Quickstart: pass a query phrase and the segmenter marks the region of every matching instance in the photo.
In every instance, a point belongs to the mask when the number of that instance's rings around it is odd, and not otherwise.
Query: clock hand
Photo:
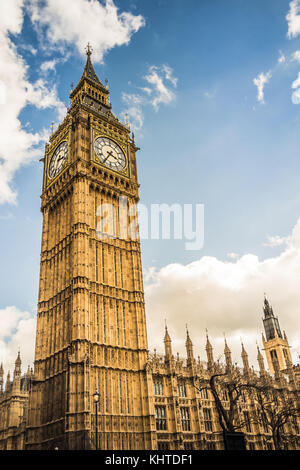
[[[112,151],[108,151],[107,153],[108,157],[112,157],[116,160],[117,159],[113,153]]]

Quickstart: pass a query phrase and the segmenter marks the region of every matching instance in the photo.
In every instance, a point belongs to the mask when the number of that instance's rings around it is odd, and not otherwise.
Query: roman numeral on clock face
[[[107,138],[103,137],[97,137],[94,142],[94,150],[97,158],[101,163],[110,168],[116,171],[122,171],[126,166],[126,158],[123,152],[119,146],[113,141]]]

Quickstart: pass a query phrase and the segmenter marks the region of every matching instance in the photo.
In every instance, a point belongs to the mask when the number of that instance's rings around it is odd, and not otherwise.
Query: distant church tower
[[[285,332],[282,335],[279,323],[278,318],[274,316],[273,310],[265,296],[263,310],[264,314],[263,323],[264,324],[265,336],[261,335],[269,369],[273,374],[275,371],[278,364],[279,370],[286,370],[292,364],[292,360],[290,352],[290,347]]]
[[[70,95],[70,107],[64,121],[52,135],[45,151],[41,209],[43,216],[43,223],[34,373],[29,401],[29,418],[27,426],[26,449],[156,449],[156,441],[154,411],[151,413],[148,397],[152,392],[152,384],[148,383],[145,369],[148,353],[140,246],[140,239],[128,235],[127,226],[132,227],[135,205],[139,199],[136,160],[136,147],[128,125],[123,125],[111,111],[108,86],[101,83],[94,70],[91,60],[92,51],[88,45],[86,64],[81,79]],[[98,443],[96,443],[96,408],[98,408]],[[100,396],[97,407],[94,400],[96,391]]]

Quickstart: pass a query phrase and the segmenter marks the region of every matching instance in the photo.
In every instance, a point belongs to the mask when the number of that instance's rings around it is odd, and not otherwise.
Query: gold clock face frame
[[[69,146],[68,142],[66,140],[62,140],[58,145],[53,153],[49,163],[48,174],[48,176],[51,181],[55,179],[61,172],[65,166],[67,161],[68,156]]]
[[[110,138],[105,136],[99,136],[94,139],[93,145],[96,161],[100,163],[110,169],[119,173],[124,172],[127,166],[127,159],[124,152],[120,146],[116,142]]]

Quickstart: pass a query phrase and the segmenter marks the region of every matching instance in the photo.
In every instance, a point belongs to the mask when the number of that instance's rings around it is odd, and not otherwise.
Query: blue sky
[[[12,306],[20,312],[35,313],[37,300],[41,230],[40,202],[43,147],[52,122],[58,123],[62,119],[71,84],[79,81],[85,62],[84,47],[89,40],[94,48],[92,59],[100,80],[108,79],[114,113],[122,118],[127,110],[139,145],[138,165],[142,202],[148,206],[152,203],[202,203],[205,207],[205,242],[202,251],[186,251],[183,240],[142,240],[143,258],[150,317],[159,318],[161,308],[173,324],[175,333],[181,332],[180,315],[166,296],[163,286],[172,284],[172,271],[180,285],[185,270],[195,272],[192,283],[203,282],[202,273],[217,293],[222,281],[223,269],[231,268],[239,280],[244,272],[257,283],[254,291],[244,290],[240,284],[227,286],[232,300],[235,292],[243,293],[235,308],[248,312],[237,321],[236,315],[218,329],[209,309],[199,322],[199,331],[207,327],[221,338],[223,330],[234,331],[233,343],[242,332],[250,337],[255,329],[260,330],[262,296],[265,289],[278,305],[280,317],[286,319],[286,328],[294,328],[298,321],[299,298],[297,294],[298,268],[282,267],[282,257],[297,246],[295,231],[300,214],[300,111],[297,80],[300,69],[300,23],[299,1],[271,0],[151,0],[92,2],[87,0],[59,1],[14,0],[1,4],[0,39],[4,46],[0,63],[0,82],[13,94],[11,99],[2,100],[0,143],[0,229],[1,236],[0,313]],[[221,301],[213,310],[214,318],[228,318]],[[255,273],[241,261],[248,255],[255,257]],[[204,292],[195,302],[206,306],[211,291]],[[11,351],[15,349],[12,339],[15,330],[9,330],[3,342],[11,342]],[[287,288],[278,289],[285,281],[296,288],[287,298]],[[244,305],[254,294],[255,302],[250,313]],[[190,316],[196,324],[199,318],[199,309]],[[300,345],[294,333],[294,355]],[[216,263],[212,269],[202,267],[205,263]],[[23,129],[22,140],[15,121]],[[20,313],[13,328],[19,328]],[[7,108],[12,119],[4,118]],[[225,309],[231,310],[233,299]],[[9,354],[3,345],[3,355]],[[256,321],[248,321],[252,314]],[[8,64],[9,73],[3,74]]]

